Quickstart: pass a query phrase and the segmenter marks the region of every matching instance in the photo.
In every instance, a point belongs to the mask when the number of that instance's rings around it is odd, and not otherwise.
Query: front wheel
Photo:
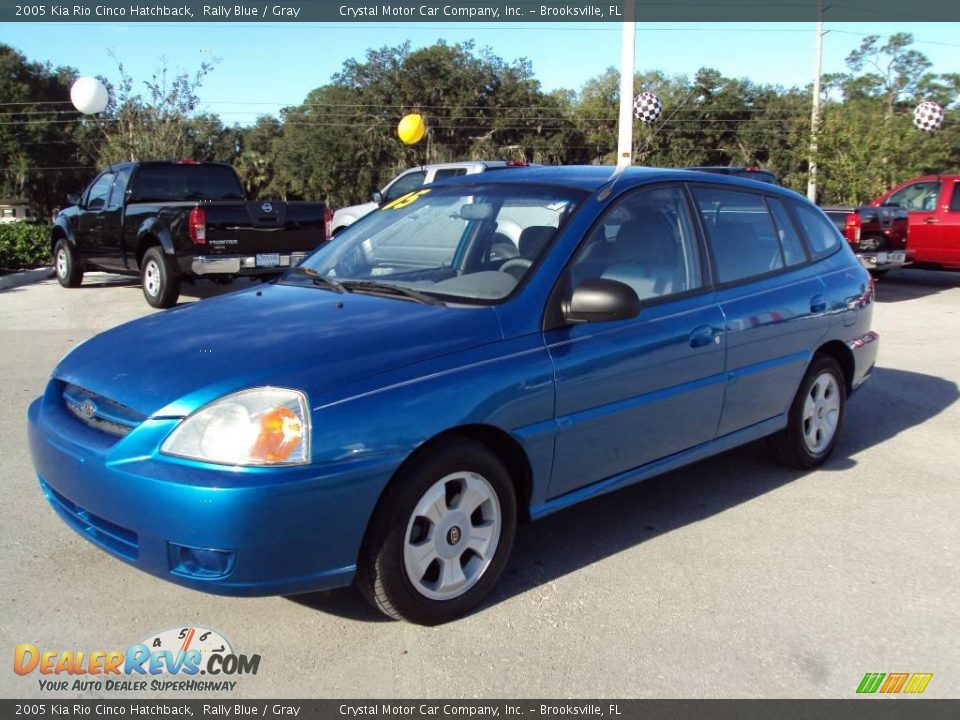
[[[811,469],[823,463],[834,450],[845,415],[846,387],[843,373],[837,361],[827,355],[819,355],[814,358],[803,380],[790,408],[787,428],[772,437],[773,449],[779,460],[786,465],[802,469]]]
[[[60,285],[66,288],[75,288],[80,286],[84,275],[84,271],[77,258],[74,249],[65,239],[61,239],[56,242],[54,253],[55,267],[57,279]]]
[[[507,470],[495,455],[478,443],[463,439],[417,460],[394,478],[377,507],[368,530],[358,568],[358,585],[373,605],[390,617],[425,625],[441,624],[467,613],[481,602],[501,575],[510,554],[516,526],[516,496]]]
[[[141,282],[143,293],[148,304],[155,308],[169,308],[175,306],[179,297],[180,285],[180,276],[175,261],[163,252],[161,247],[151,247],[146,251],[141,262]]]

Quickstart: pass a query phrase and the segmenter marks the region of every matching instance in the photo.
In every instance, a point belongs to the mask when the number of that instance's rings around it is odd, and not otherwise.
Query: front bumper
[[[248,256],[242,255],[220,256],[196,256],[192,258],[189,269],[196,276],[212,275],[250,275],[275,273],[279,271],[299,264],[310,253],[304,252],[293,253],[270,253]],[[261,264],[257,259],[263,259],[264,255],[278,255],[276,264]]]
[[[32,457],[46,498],[63,520],[88,540],[127,563],[156,576],[195,589],[223,595],[262,595],[293,594],[350,585],[356,569],[356,561],[369,517],[384,487],[403,458],[386,456],[312,466],[273,468],[229,468],[159,455],[159,446],[178,421],[174,419],[148,419],[127,436],[118,439],[80,422],[64,409],[53,381],[44,396],[30,405],[28,435]],[[229,559],[222,573],[213,577],[181,563],[180,547],[216,550]]]

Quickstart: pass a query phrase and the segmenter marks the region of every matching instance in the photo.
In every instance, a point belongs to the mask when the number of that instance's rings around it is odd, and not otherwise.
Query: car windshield
[[[575,190],[525,185],[493,184],[457,185],[422,188],[388,203],[354,224],[285,275],[281,282],[307,284],[321,288],[383,295],[403,300],[430,298],[451,302],[486,303],[504,299],[519,285],[549,246],[557,232],[586,195]]]

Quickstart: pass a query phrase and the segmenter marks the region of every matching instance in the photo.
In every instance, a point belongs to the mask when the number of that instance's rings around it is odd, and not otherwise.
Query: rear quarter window
[[[806,238],[812,256],[816,259],[824,257],[831,254],[839,248],[843,240],[837,227],[831,222],[818,210],[801,202],[791,201],[794,213]]]

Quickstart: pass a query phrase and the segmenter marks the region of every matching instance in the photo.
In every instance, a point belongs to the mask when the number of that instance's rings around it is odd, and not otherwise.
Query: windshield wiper
[[[297,266],[288,270],[288,274],[296,273],[305,275],[313,280],[314,284],[322,286],[341,294],[347,291],[344,285],[308,267]]]
[[[366,280],[344,280],[340,285],[349,292],[355,292],[404,297],[424,304],[445,306],[444,302],[432,296],[407,287]]]

